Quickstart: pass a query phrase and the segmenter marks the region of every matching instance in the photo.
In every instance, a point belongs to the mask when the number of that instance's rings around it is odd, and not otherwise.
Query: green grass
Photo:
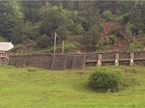
[[[36,68],[32,67],[16,68],[12,66],[0,66],[0,108],[144,108],[145,106],[145,67],[141,66],[135,66],[131,67],[127,66],[117,66],[119,67],[111,66],[106,66],[112,69],[120,69],[124,73],[124,77],[125,77],[124,81],[128,83],[128,87],[125,88],[117,92],[109,93],[98,93],[88,88],[87,89],[88,79],[89,75],[92,73],[95,68],[96,67],[86,67],[85,69],[81,70],[74,70],[56,71],[52,71],[44,69]],[[97,67],[100,68],[102,67]]]

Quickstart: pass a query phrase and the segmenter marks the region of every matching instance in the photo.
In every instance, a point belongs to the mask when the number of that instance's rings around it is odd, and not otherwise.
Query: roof
[[[0,51],[7,51],[13,48],[14,47],[11,42],[0,42]]]

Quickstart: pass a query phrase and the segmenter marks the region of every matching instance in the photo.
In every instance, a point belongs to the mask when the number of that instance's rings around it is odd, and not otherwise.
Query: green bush
[[[81,24],[76,24],[74,28],[74,34],[77,35],[81,35],[85,32],[84,29]]]
[[[37,40],[37,44],[39,47],[40,48],[48,48],[46,47],[51,46],[50,39],[47,35],[44,35],[40,36]]]
[[[120,83],[121,85],[123,78],[122,73],[118,70],[111,70],[108,68],[98,68],[94,71],[95,72],[91,74],[89,78],[90,83],[88,83],[92,86],[91,87],[97,90],[98,89],[106,90],[111,89],[117,89]]]
[[[115,15],[112,15],[112,12],[109,10],[105,10],[103,13],[103,17],[108,21],[114,21]]]
[[[126,39],[130,39],[133,35],[131,30],[127,28],[125,28],[125,37]]]
[[[109,38],[112,42],[113,45],[115,43],[117,39],[115,35],[113,34],[112,33],[109,37]]]
[[[113,42],[109,39],[106,39],[105,41],[105,45],[111,45],[112,43]]]
[[[126,29],[131,29],[129,30],[134,31],[136,29],[135,25],[132,24],[128,22],[125,28]]]
[[[110,34],[114,34],[115,36],[124,37],[124,35],[115,25],[111,25],[111,27]]]
[[[132,51],[142,51],[144,46],[142,42],[136,41],[134,42],[129,44],[129,50]]]
[[[94,52],[100,52],[102,48],[102,44],[101,46],[98,42],[95,46],[95,50],[97,51]]]
[[[128,18],[130,14],[131,13],[126,13],[120,16],[115,18],[114,21],[122,21]]]
[[[7,39],[4,38],[0,36],[0,42],[7,42]]]

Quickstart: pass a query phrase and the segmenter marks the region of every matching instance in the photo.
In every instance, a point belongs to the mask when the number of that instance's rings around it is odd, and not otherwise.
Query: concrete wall
[[[145,52],[143,51],[141,52],[135,52],[134,54],[135,58],[141,58],[139,59],[145,58]],[[145,66],[145,61],[134,61],[134,63],[138,65],[142,65]]]
[[[71,54],[67,55],[66,66],[67,69],[71,69],[72,67],[72,66],[74,55],[69,55]]]
[[[17,55],[9,56],[9,64],[12,65],[16,66],[16,67],[31,66],[38,67],[39,68],[43,68],[50,69],[51,67],[52,59],[52,55],[50,54],[44,54],[38,55],[39,54],[35,55]],[[19,63],[19,66],[18,65]]]
[[[119,52],[119,58],[130,58],[130,52]]]
[[[51,66],[51,70],[64,70],[66,68],[66,64],[67,56],[63,55],[53,55],[52,60]]]
[[[9,58],[9,64],[17,67],[30,66],[34,66],[34,67],[50,69],[52,68],[52,70],[64,70],[65,68],[70,69],[82,69],[84,66],[85,63],[85,66],[89,66],[92,65],[92,66],[96,65],[97,62],[91,62],[87,63],[84,61],[91,60],[98,60],[98,54],[100,53],[93,53],[91,54],[86,54],[88,55],[80,54],[76,54],[56,55],[55,59],[53,55],[54,54],[41,54],[23,55],[10,55]],[[119,61],[119,65],[128,65],[130,64],[130,53],[132,52],[118,52],[119,54],[119,59],[129,59],[128,61]],[[134,52],[134,58],[138,59],[144,59],[144,60],[139,60],[134,61],[135,64],[144,65],[145,65],[145,57],[145,52],[144,51],[142,52]],[[115,52],[110,52],[106,53],[101,53],[102,55],[102,60],[106,60],[113,59],[115,60]],[[110,62],[104,63],[103,61],[102,65],[114,65],[114,62]]]
[[[84,65],[85,67],[85,62],[86,56],[84,55],[74,55],[72,63],[72,68],[70,69],[75,70],[83,69]]]
[[[102,59],[114,59],[115,57],[115,53],[109,52],[105,53],[102,53]]]

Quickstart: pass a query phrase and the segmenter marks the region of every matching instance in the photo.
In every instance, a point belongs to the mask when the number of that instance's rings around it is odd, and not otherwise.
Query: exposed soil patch
[[[114,51],[126,51],[127,49],[125,48],[129,46],[129,42],[126,40],[120,37],[117,37],[117,40],[115,44],[110,46],[109,49],[109,50]]]
[[[109,46],[109,48],[107,48],[107,50],[115,52],[113,51],[128,51],[129,44],[137,40],[138,40],[137,37],[138,36],[134,36],[130,39],[125,39],[121,37],[117,37],[117,39],[115,43],[115,44]],[[111,26],[111,25],[115,25],[120,31],[124,33],[125,31],[126,22],[119,22],[107,21],[103,23],[104,31],[103,29],[102,35],[102,39],[101,37],[100,41],[103,40],[107,39],[110,34]],[[87,47],[86,45],[82,45],[82,47],[80,51],[81,53],[85,52],[83,53],[88,53],[94,51],[95,51],[95,49],[92,45],[92,47]],[[70,36],[68,40],[73,42],[75,40],[77,42],[82,43],[82,37],[80,36]]]
[[[108,50],[113,51],[128,51],[128,49],[127,49],[130,43],[131,43],[137,40],[137,37],[135,36],[133,36],[131,40],[130,38],[129,40],[119,37],[117,37],[116,43],[114,45],[110,45],[110,48],[109,46]],[[101,40],[103,40],[107,38],[108,38],[108,37],[110,34],[111,25],[115,25],[120,31],[124,33],[126,24],[125,22],[116,22],[108,21],[110,22],[105,22],[103,23],[104,31],[103,31]]]
[[[109,22],[104,22],[103,24],[104,30],[103,31],[101,40],[103,40],[107,38],[110,34],[111,25],[115,25],[119,30],[123,32],[126,25],[126,23],[122,22],[117,22],[107,21]]]

